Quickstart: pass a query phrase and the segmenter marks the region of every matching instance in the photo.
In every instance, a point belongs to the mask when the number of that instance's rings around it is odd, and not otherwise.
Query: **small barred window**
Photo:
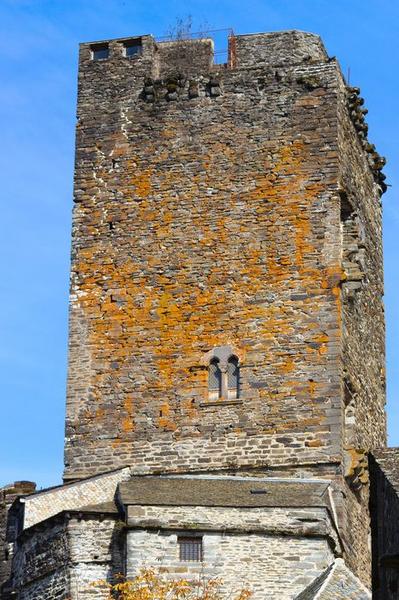
[[[214,399],[220,398],[222,394],[222,373],[219,365],[219,361],[217,358],[213,358],[210,362],[209,366],[208,377],[208,383],[209,395]]]
[[[228,396],[231,398],[239,398],[239,368],[238,359],[236,356],[232,356],[228,359],[227,366],[227,380]]]
[[[179,536],[177,540],[179,545],[179,560],[184,561],[201,562],[203,559],[203,548],[202,537],[197,537]]]

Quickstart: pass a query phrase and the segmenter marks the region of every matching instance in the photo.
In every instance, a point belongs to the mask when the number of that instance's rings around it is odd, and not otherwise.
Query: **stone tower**
[[[70,310],[69,367],[67,404],[64,496],[52,494],[51,506],[78,506],[71,489],[85,490],[113,470],[122,472],[118,495],[131,530],[126,539],[127,573],[135,572],[138,546],[156,558],[157,543],[150,531],[156,517],[158,529],[189,527],[188,505],[209,506],[208,522],[218,522],[210,508],[224,507],[229,528],[240,508],[241,535],[252,533],[246,509],[275,511],[271,524],[256,525],[276,537],[277,521],[286,535],[327,536],[329,551],[345,558],[347,567],[369,587],[371,572],[367,452],[385,445],[384,332],[380,197],[385,189],[382,160],[368,141],[359,89],[347,87],[336,59],[328,57],[319,36],[296,31],[229,37],[228,63],[214,66],[212,39],[156,43],[152,35],[81,45],[80,54]],[[293,598],[300,584],[288,591],[289,569],[267,589],[273,598]],[[25,502],[30,527],[40,521],[41,502],[35,497]],[[254,554],[274,555],[260,538],[247,541]],[[321,553],[305,545],[287,549],[286,554]],[[159,507],[168,504],[176,507],[176,520],[169,521]],[[105,501],[104,482],[95,490],[96,503]],[[215,549],[215,530],[207,541]],[[282,507],[296,510],[281,517]],[[180,497],[172,488],[177,476]],[[152,503],[159,509],[136,509]],[[256,489],[256,479],[267,487]]]
[[[156,44],[151,36],[81,46],[80,60],[70,316],[70,349],[67,412],[65,481],[129,465],[138,473],[226,472],[338,478],[347,473],[359,489],[364,451],[385,444],[384,381],[384,334],[380,197],[383,185],[380,175],[380,160],[368,142],[358,90],[346,86],[337,61],[328,57],[319,37],[302,31],[230,37],[228,65],[213,65],[212,40]],[[239,360],[239,391],[236,395],[209,393],[209,364],[219,351]],[[364,507],[349,493],[347,515],[351,549],[367,543],[352,520]],[[364,546],[358,557],[369,554]]]

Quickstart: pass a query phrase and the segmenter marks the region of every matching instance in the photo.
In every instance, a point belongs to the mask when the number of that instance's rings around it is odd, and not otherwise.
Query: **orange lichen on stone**
[[[170,431],[174,431],[177,429],[177,425],[170,418],[171,412],[169,404],[165,401],[161,406],[160,411],[160,415],[158,421],[159,426]]]
[[[135,428],[133,418],[133,400],[131,397],[127,397],[124,403],[124,407],[126,411],[127,415],[122,421],[122,430],[125,434],[128,433],[132,432]]]
[[[316,439],[314,440],[309,440],[305,441],[305,445],[308,447],[320,447],[324,445],[320,439]]]

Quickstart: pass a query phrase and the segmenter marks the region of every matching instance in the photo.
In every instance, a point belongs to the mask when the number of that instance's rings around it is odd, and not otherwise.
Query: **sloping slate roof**
[[[395,447],[391,448],[386,448],[374,451],[372,453],[376,461],[398,494],[399,494],[399,448]]]
[[[235,507],[324,507],[328,506],[328,499],[326,491],[330,482],[291,480],[291,481],[255,479],[248,480],[229,478],[178,478],[137,476],[119,484],[119,493],[121,502],[125,505],[159,505],[182,506],[212,506]]]
[[[295,600],[371,600],[371,593],[362,583],[350,570],[342,559],[336,559],[334,563],[306,588],[302,593],[297,596]]]

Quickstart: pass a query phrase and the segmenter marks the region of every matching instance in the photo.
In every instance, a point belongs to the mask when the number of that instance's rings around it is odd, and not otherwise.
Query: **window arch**
[[[239,350],[229,344],[224,346],[218,346],[206,353],[201,362],[208,372],[208,401],[233,401],[238,400],[242,396],[241,385],[241,362]]]
[[[208,383],[209,399],[218,399],[222,397],[222,372],[220,368],[220,362],[218,358],[212,358],[209,364],[208,373]]]
[[[231,355],[227,362],[227,398],[239,398],[239,362],[237,356]]]

